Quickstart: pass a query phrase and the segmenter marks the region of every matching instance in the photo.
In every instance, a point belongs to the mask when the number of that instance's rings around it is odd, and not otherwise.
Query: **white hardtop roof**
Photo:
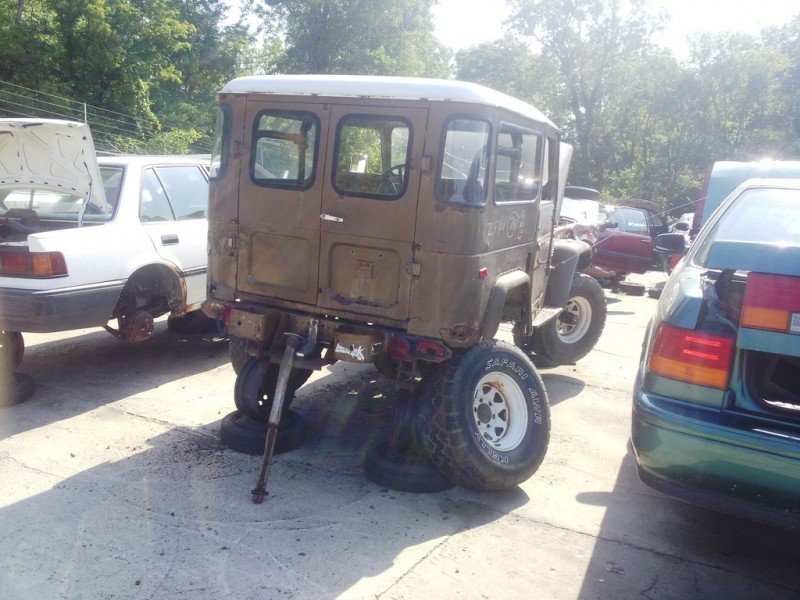
[[[540,111],[526,102],[484,86],[464,81],[403,77],[334,75],[269,75],[265,76],[248,76],[235,79],[224,86],[220,93],[259,93],[275,95],[293,95],[335,97],[372,98],[408,100],[453,101],[472,103],[507,109],[527,117],[553,126],[552,122]]]
[[[142,166],[155,165],[178,165],[189,164],[205,166],[210,166],[210,155],[143,155],[125,154],[123,155],[107,155],[98,157],[98,162],[101,166],[110,165],[138,165]]]
[[[101,207],[106,203],[94,146],[89,126],[81,122],[51,119],[23,118],[0,119],[0,187],[9,188],[28,187],[42,189],[57,190],[79,196]]]

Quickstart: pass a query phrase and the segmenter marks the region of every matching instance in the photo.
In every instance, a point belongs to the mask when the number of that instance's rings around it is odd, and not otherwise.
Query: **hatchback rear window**
[[[693,263],[706,266],[710,247],[715,240],[729,240],[777,244],[800,245],[800,191],[791,189],[761,188],[753,188],[744,191],[720,216],[716,222],[697,240]]]

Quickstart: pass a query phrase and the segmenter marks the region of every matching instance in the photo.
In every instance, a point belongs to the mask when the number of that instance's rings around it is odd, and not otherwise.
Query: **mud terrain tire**
[[[551,320],[543,326],[535,330],[531,338],[531,347],[534,352],[558,364],[572,364],[584,357],[592,350],[599,339],[605,326],[607,311],[605,293],[599,282],[590,276],[583,274],[577,274],[572,281],[569,300],[563,312],[556,318]]]
[[[550,431],[550,412],[544,384],[529,358],[519,348],[503,341],[492,340],[455,354],[449,362],[441,365],[426,382],[421,426],[423,442],[433,464],[449,481],[467,488],[479,490],[506,490],[526,480],[538,469],[546,453]]]

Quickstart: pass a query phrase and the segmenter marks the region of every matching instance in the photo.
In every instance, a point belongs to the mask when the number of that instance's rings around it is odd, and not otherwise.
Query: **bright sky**
[[[671,16],[670,24],[655,42],[671,47],[676,57],[680,59],[685,58],[688,34],[707,32],[713,33],[735,31],[756,34],[762,27],[784,24],[794,16],[800,13],[800,6],[791,0],[649,0],[653,8],[660,6],[666,9]],[[454,51],[503,37],[502,23],[510,12],[504,0],[439,0],[439,4],[433,8],[437,37]]]

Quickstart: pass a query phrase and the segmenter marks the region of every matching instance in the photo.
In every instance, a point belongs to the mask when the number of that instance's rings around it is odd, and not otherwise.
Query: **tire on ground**
[[[220,427],[220,439],[222,443],[232,450],[246,454],[257,455],[263,454],[267,431],[267,423],[253,419],[237,410],[230,413],[223,418]],[[279,453],[287,452],[301,446],[307,437],[307,426],[304,418],[299,413],[290,410],[284,414],[279,425],[274,452]]]
[[[601,335],[605,325],[607,314],[606,300],[604,290],[597,280],[585,274],[577,274],[573,280],[567,305],[560,315],[534,331],[531,337],[531,347],[535,353],[559,364],[572,364],[587,355],[594,347]]]
[[[619,290],[628,295],[635,296],[643,296],[646,290],[646,286],[640,283],[625,281],[619,282]]]
[[[15,371],[21,362],[24,354],[24,340],[21,332],[12,332],[0,331],[0,373]]]
[[[453,487],[452,483],[434,467],[425,453],[415,452],[399,452],[393,446],[387,434],[377,440],[367,451],[364,468],[365,474],[370,480],[379,485],[395,490],[416,493],[426,493],[442,491]]]
[[[29,374],[20,372],[9,372],[5,373],[0,373],[0,408],[14,405],[23,402],[31,397],[35,388],[34,380]]]
[[[433,464],[448,480],[463,487],[480,490],[501,490],[508,489],[528,479],[538,468],[546,454],[550,431],[550,412],[544,384],[529,358],[518,347],[503,341],[492,340],[455,354],[449,362],[440,366],[426,383],[427,394],[421,409],[422,440]]]

